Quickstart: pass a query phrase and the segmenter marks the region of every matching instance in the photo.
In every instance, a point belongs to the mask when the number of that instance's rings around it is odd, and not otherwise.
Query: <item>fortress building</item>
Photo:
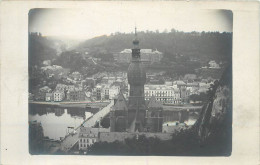
[[[162,105],[158,104],[160,107],[158,108],[157,103],[153,101],[153,104],[149,105],[157,105],[154,107],[149,107],[148,109],[148,104],[145,100],[144,91],[144,85],[146,82],[146,72],[144,67],[141,61],[139,44],[139,40],[137,38],[137,33],[135,27],[135,38],[133,41],[132,56],[132,60],[129,66],[127,75],[130,88],[128,101],[125,100],[124,95],[120,94],[114,106],[111,111],[110,116],[110,120],[111,132],[146,132],[150,130],[156,131],[161,130],[162,120],[162,113],[160,112],[162,109]],[[154,115],[149,115],[151,109]],[[153,111],[155,111],[158,109],[158,113]],[[154,126],[157,128],[150,128]],[[153,124],[154,121],[157,124]]]

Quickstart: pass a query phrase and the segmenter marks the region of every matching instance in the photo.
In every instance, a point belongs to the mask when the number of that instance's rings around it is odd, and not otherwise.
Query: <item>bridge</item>
[[[112,99],[111,101],[108,105],[98,112],[96,113],[92,116],[83,121],[83,123],[75,129],[75,132],[67,135],[66,136],[61,142],[60,146],[59,150],[60,149],[65,152],[67,152],[78,142],[78,138],[81,126],[88,127],[93,127],[96,123],[96,122],[105,116],[110,112],[110,108],[114,105],[114,101]]]
[[[180,106],[170,106],[164,105],[163,108],[164,111],[177,111],[175,112],[184,111],[188,111],[195,112],[193,111],[197,112],[201,110],[203,106],[192,106],[188,105]]]
[[[163,122],[175,121],[178,120],[179,122],[183,122],[186,118],[187,119],[190,114],[194,113],[198,115],[201,111],[203,106],[194,106],[188,105],[185,105],[181,106],[163,106],[164,112],[163,110],[164,116]]]

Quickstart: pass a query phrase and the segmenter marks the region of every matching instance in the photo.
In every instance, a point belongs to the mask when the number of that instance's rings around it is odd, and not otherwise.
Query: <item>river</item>
[[[87,110],[84,108],[63,108],[55,106],[45,105],[39,105],[29,104],[29,121],[35,121],[40,122],[43,128],[43,132],[44,136],[50,138],[48,139],[60,140],[60,137],[65,137],[68,131],[72,131],[73,130],[67,127],[73,127],[75,128],[79,126],[83,121],[91,116],[96,112],[92,110]],[[96,111],[98,111],[97,108]]]

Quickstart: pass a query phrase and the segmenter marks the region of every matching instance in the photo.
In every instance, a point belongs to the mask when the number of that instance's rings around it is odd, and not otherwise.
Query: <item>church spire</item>
[[[137,39],[137,29],[135,25],[135,36]]]
[[[137,38],[137,29],[135,25],[135,39],[133,41],[134,49],[139,49],[139,40]]]

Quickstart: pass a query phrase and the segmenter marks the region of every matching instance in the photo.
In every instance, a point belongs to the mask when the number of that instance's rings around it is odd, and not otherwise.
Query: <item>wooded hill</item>
[[[165,54],[164,55],[170,59],[174,60],[176,55],[181,55],[199,59],[200,60],[216,60],[217,62],[222,61],[227,61],[232,54],[232,33],[206,32],[193,32],[187,33],[176,31],[172,28],[171,32],[164,32],[162,33],[149,31],[143,32],[138,32],[138,38],[140,41],[140,49],[157,49]],[[101,51],[111,53],[118,52],[123,50],[127,48],[132,48],[132,41],[134,38],[134,33],[116,33],[108,36],[105,35],[88,40],[80,44],[76,49],[81,50],[87,50],[91,53],[92,52],[99,52]]]

